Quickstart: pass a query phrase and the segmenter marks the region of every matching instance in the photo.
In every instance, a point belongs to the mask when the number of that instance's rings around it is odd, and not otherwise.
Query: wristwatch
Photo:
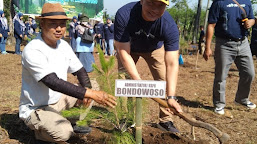
[[[176,96],[167,96],[166,99],[167,100],[171,99],[178,100]]]

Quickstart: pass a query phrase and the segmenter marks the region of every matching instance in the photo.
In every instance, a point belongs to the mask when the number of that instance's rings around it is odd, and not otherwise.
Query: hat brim
[[[66,20],[71,20],[73,19],[63,15],[55,15],[53,16],[48,16],[42,17],[43,16],[38,16],[34,17],[37,19],[53,19]]]
[[[169,6],[169,0],[157,0],[164,3]]]

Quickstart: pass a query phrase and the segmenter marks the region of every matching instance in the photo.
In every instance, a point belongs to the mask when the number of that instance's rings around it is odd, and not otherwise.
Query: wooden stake
[[[84,119],[85,119],[85,118],[91,109],[94,103],[94,100],[92,100],[89,106],[85,111],[81,113],[79,119],[80,121]]]
[[[142,99],[141,97],[137,97],[136,100],[136,144],[142,144]]]
[[[197,69],[197,65],[198,61],[199,50],[197,50],[197,55],[196,62],[195,69]]]
[[[192,130],[191,128],[193,138],[194,142],[196,140],[195,135],[194,126],[192,126]]]

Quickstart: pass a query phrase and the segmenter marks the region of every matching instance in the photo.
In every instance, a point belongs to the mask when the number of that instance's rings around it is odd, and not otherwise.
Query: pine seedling
[[[114,95],[115,91],[115,79],[119,78],[118,77],[118,73],[113,70],[113,69],[115,65],[115,57],[113,56],[109,57],[109,60],[107,60],[104,56],[104,54],[99,45],[97,45],[97,48],[99,53],[99,57],[101,68],[100,68],[95,64],[93,64],[93,68],[94,68],[98,75],[97,80],[100,86],[100,89],[112,95]],[[133,115],[131,119],[128,114],[126,110],[125,112],[123,105],[122,107],[122,103],[124,100],[124,98],[118,97],[117,100],[117,105],[113,112],[115,117],[115,121],[113,121],[114,126],[115,124],[116,129],[115,131],[122,133],[124,133],[125,132],[131,135],[131,134],[127,132],[127,125],[128,123],[131,124],[133,123]],[[131,139],[125,135],[124,138],[127,139]],[[124,143],[119,141],[118,143]]]

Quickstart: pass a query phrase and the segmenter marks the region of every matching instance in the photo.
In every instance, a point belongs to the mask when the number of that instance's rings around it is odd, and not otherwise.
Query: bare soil
[[[183,55],[185,64],[180,66],[177,90],[177,95],[184,111],[198,120],[211,124],[220,130],[230,135],[230,139],[228,143],[233,144],[252,144],[257,143],[257,110],[248,110],[240,106],[236,106],[233,102],[235,97],[239,75],[236,66],[232,65],[227,79],[226,94],[226,98],[227,104],[225,109],[226,113],[225,115],[218,115],[213,112],[212,97],[212,88],[214,76],[214,61],[212,57],[207,63],[200,55],[198,58],[198,63],[196,68],[197,55]],[[25,144],[33,144],[34,137],[32,131],[30,131],[18,117],[18,110],[21,85],[21,56],[12,54],[14,53],[14,45],[7,46],[7,51],[11,54],[5,55],[0,55],[0,119],[0,144],[16,144],[20,143]],[[148,144],[152,143],[159,144],[216,144],[220,142],[215,135],[211,132],[202,128],[194,127],[194,137],[192,133],[192,126],[183,120],[176,116],[172,117],[174,121],[174,125],[179,129],[180,133],[175,134],[164,132],[156,128],[156,124],[158,121],[158,104],[150,99],[144,99],[147,103],[144,107],[143,143]],[[98,127],[101,126],[95,123],[92,132],[87,135],[78,135],[74,137],[69,141],[70,143],[87,144],[105,143],[105,141],[111,134]],[[146,80],[151,80],[152,78],[151,74],[144,60],[140,59],[137,65],[142,78]],[[255,79],[252,85],[250,99],[252,102],[257,103],[257,79]],[[69,75],[69,81],[76,82],[75,76]],[[95,54],[96,63],[99,64],[98,55]],[[94,74],[90,73],[90,77],[94,79]],[[254,61],[255,65],[257,64],[255,59]]]

